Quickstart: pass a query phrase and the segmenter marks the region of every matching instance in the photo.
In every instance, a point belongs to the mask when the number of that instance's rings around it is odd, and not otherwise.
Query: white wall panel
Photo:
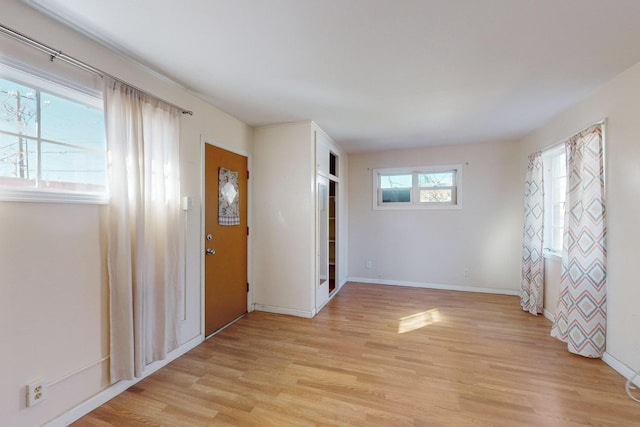
[[[349,240],[350,244],[349,277],[354,278],[439,285],[451,285],[512,291],[519,289],[522,230],[523,171],[517,161],[519,149],[516,143],[505,142],[472,145],[393,151],[349,154]],[[372,210],[372,169],[412,166],[435,166],[444,164],[463,164],[463,190],[464,196],[462,209],[412,210]],[[371,261],[371,268],[367,268],[367,261]],[[469,276],[464,274],[468,268]]]

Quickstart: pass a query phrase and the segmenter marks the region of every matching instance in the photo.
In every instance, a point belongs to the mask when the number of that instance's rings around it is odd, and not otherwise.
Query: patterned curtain
[[[536,315],[543,312],[544,266],[543,250],[544,202],[543,167],[542,154],[538,152],[529,156],[529,160],[525,185],[525,200],[522,262],[521,305],[524,310]]]
[[[601,125],[595,125],[571,138],[565,142],[567,157],[567,189],[560,297],[551,335],[567,343],[570,352],[587,357],[602,357],[605,349],[606,337],[606,253],[605,240],[606,236],[604,186],[604,150]]]

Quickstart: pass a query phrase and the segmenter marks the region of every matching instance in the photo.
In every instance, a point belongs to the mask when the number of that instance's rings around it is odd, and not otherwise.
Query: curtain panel
[[[105,78],[104,93],[107,141],[110,158],[109,173],[110,199],[108,214],[108,241],[107,261],[110,298],[110,340],[111,382],[140,377],[148,363],[166,358],[167,353],[177,347],[177,306],[180,296],[184,267],[181,232],[179,149],[180,110],[118,82]]]
[[[606,338],[606,221],[604,174],[604,147],[602,135],[602,125],[595,125],[576,135],[565,142],[567,162],[567,188],[560,297],[551,335],[566,343],[570,352],[587,357],[602,357],[605,350]]]
[[[542,153],[538,152],[529,156],[525,186],[523,246],[522,253],[521,305],[524,310],[536,315],[543,312],[544,276],[543,238],[544,232],[544,189]]]

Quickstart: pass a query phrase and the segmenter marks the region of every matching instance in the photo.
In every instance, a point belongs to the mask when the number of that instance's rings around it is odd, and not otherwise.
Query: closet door
[[[338,211],[338,183],[331,179],[329,183],[328,214],[328,245],[329,277],[328,288],[329,296],[336,288],[336,271],[338,255],[337,253],[338,243],[338,220],[337,215]]]
[[[329,182],[327,178],[318,174],[317,179],[316,223],[316,271],[317,275],[316,282],[316,310],[318,310],[325,304],[328,299],[329,293],[329,242],[330,238],[329,221]]]

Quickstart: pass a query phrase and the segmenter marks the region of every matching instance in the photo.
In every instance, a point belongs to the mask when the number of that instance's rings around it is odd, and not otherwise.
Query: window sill
[[[30,202],[53,203],[93,204],[105,205],[109,203],[109,198],[107,195],[97,194],[63,193],[38,190],[26,190],[0,189],[0,202]]]
[[[553,251],[548,250],[544,250],[544,257],[546,260],[550,260],[562,263],[562,257],[561,253]]]
[[[446,203],[439,204],[433,203],[428,204],[404,203],[387,203],[380,205],[374,205],[372,210],[443,210],[462,209],[461,203],[456,204]]]

